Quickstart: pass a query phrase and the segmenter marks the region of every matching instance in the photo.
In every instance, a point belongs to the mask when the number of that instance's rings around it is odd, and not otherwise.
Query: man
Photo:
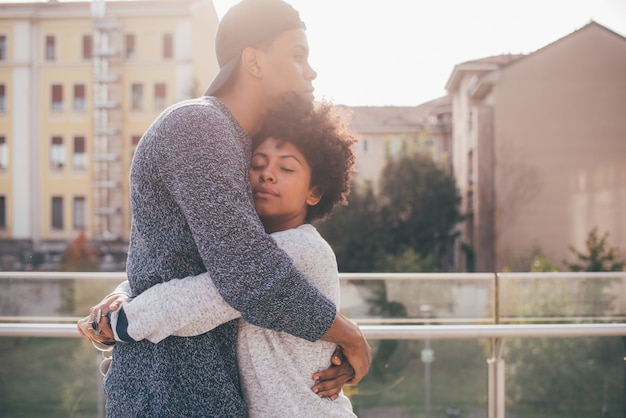
[[[148,129],[137,148],[131,172],[131,201],[133,217],[127,271],[133,295],[164,280],[195,275],[208,271],[223,298],[251,324],[289,334],[312,341],[321,339],[339,344],[355,373],[349,383],[356,384],[367,372],[371,359],[371,350],[357,326],[337,312],[333,303],[326,298],[297,271],[288,257],[265,232],[255,212],[247,178],[250,150],[250,137],[260,129],[265,113],[290,94],[312,103],[315,72],[308,63],[308,46],[304,25],[293,8],[280,0],[244,0],[227,11],[218,28],[216,46],[220,71],[202,98],[179,103],[166,110]],[[156,345],[145,341],[115,345],[112,364],[105,380],[108,416],[246,416],[246,406],[241,397],[235,352],[237,323],[232,321],[205,334],[189,338],[170,337]],[[105,316],[115,296],[92,308],[92,314],[100,310]]]

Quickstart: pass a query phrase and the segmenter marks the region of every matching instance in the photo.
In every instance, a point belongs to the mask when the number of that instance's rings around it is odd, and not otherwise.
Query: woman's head
[[[295,171],[284,171],[294,169],[301,179],[307,179],[309,184],[298,186],[302,191],[295,200],[299,200],[304,209],[302,222],[309,222],[327,217],[338,203],[347,204],[346,198],[349,192],[351,178],[355,170],[355,159],[352,147],[357,140],[356,135],[346,129],[346,120],[337,108],[328,103],[317,104],[313,111],[308,112],[293,102],[285,102],[281,107],[266,116],[262,130],[252,139],[253,157],[250,173],[250,178],[253,189],[261,187],[269,181],[277,182],[275,188],[297,187],[287,185]],[[266,227],[267,214],[260,213],[269,208],[269,201],[273,200],[274,210],[278,212],[278,206],[288,206],[279,199],[263,200],[255,192],[255,204]],[[262,171],[270,167],[269,152],[274,158],[276,174]],[[263,175],[277,177],[263,179]],[[280,161],[284,163],[281,169]]]

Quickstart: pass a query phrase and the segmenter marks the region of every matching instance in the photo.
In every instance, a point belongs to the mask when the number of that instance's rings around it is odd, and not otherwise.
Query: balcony
[[[374,349],[374,363],[369,374],[357,388],[346,387],[359,417],[468,417],[477,418],[568,417],[623,417],[626,411],[624,349],[622,341],[626,335],[626,272],[615,273],[385,274],[341,274],[343,311],[358,322]],[[74,322],[126,276],[119,273],[60,273],[0,272],[0,375],[3,380],[0,408],[11,416],[102,416],[104,400],[98,371],[99,353],[85,341],[78,340]]]
[[[116,109],[120,107],[120,103],[116,101],[108,101],[104,102],[97,102],[94,104],[94,108],[100,110],[105,109],[109,110],[114,109]]]

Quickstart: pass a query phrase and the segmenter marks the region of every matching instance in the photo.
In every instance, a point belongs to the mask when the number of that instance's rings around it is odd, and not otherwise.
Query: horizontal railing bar
[[[41,280],[54,280],[75,279],[118,280],[122,281],[127,279],[126,272],[20,272],[22,271],[14,272],[8,272],[0,272],[0,279]]]
[[[40,322],[51,323],[68,322],[72,322],[76,323],[80,319],[89,314],[87,311],[83,317],[75,316],[60,316],[56,315],[44,316],[0,316],[0,322],[27,323],[36,323]]]
[[[476,324],[494,324],[493,319],[489,317],[473,318],[460,317],[436,318],[426,319],[417,317],[413,318],[349,318],[360,325],[379,324],[394,324],[398,325],[405,324]],[[619,316],[588,316],[584,317],[580,316],[574,317],[499,317],[500,324],[526,324],[533,323],[537,324],[568,323],[587,323],[591,322],[596,323],[626,322],[626,316],[621,315]]]
[[[360,325],[361,330],[366,337],[372,339],[397,339],[401,340],[446,339],[508,338],[553,338],[626,336],[626,324],[546,324],[502,325]],[[80,337],[75,324],[57,324],[31,323],[26,324],[14,323],[0,323],[0,337]]]
[[[626,278],[626,272],[523,272],[525,273],[519,272],[515,273],[511,272],[505,273],[497,273],[500,279],[522,279],[526,278],[541,279],[573,279],[588,278],[592,279],[613,278]]]
[[[52,337],[57,338],[78,337],[82,337],[78,332],[76,324],[52,323],[2,323],[0,326],[0,337]]]
[[[366,337],[374,339],[401,339],[405,340],[434,339],[464,339],[513,337],[518,338],[542,338],[593,337],[616,336],[626,336],[626,324],[522,324],[518,325],[426,325],[422,326],[410,325],[387,325],[383,326],[369,325],[364,325],[360,327]]]
[[[467,324],[478,325],[493,325],[493,319],[486,317],[482,318],[436,318],[428,320],[421,318],[350,318],[359,325],[422,325],[426,324],[437,325],[444,324],[463,325]],[[579,323],[585,323],[591,321],[594,323],[605,323],[626,322],[626,316],[591,316],[588,317],[500,317],[500,324],[514,324]],[[0,316],[0,323],[75,323],[83,317],[75,316],[54,316]]]
[[[409,279],[426,280],[493,280],[495,274],[501,279],[565,279],[569,278],[578,279],[626,278],[626,272],[568,272],[498,273],[383,273],[339,273],[340,280],[405,280]],[[126,272],[52,272],[30,271],[26,272],[20,271],[1,271],[0,279],[87,279],[126,280]]]
[[[404,280],[411,279],[434,280],[494,280],[494,273],[382,273],[376,272],[378,273],[339,273],[339,278],[342,280]]]

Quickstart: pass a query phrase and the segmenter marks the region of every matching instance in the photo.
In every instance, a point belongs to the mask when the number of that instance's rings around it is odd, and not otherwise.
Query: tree
[[[383,171],[380,186],[381,210],[381,218],[393,239],[388,241],[387,251],[396,255],[402,254],[407,248],[411,248],[423,258],[433,255],[441,259],[445,254],[454,236],[452,232],[454,227],[462,219],[459,211],[460,197],[453,178],[440,169],[429,156],[418,153],[412,154],[404,154],[389,160]]]
[[[377,196],[370,184],[353,187],[348,206],[337,208],[331,219],[318,225],[320,232],[330,243],[336,254],[340,271],[348,272],[397,271],[438,271],[442,266],[442,260],[453,237],[452,230],[461,217],[459,211],[460,199],[453,178],[437,167],[429,156],[414,153],[402,155],[394,159],[390,159],[384,169]],[[396,262],[402,264],[402,268],[395,266]]]
[[[88,241],[85,234],[82,230],[79,234],[69,245],[63,252],[61,256],[61,260],[59,268],[60,271],[77,271],[82,272],[95,271],[99,271],[99,249]]]
[[[341,206],[336,208],[330,219],[317,224],[320,233],[330,244],[336,255],[340,272],[371,272],[375,270],[376,261],[384,251],[384,242],[386,238],[386,232],[381,226],[378,202],[370,184],[365,184],[361,187],[352,185],[348,206]]]
[[[69,272],[94,272],[99,270],[99,249],[87,240],[85,233],[82,230],[77,237],[71,242],[61,255],[59,270]],[[88,311],[88,307],[93,305],[98,299],[93,298],[89,293],[93,292],[99,295],[106,294],[106,291],[101,287],[107,284],[101,283],[98,285],[81,285],[79,281],[73,281],[65,280],[61,282],[61,289],[63,300],[63,304],[60,309],[61,312],[69,313],[84,312]],[[86,293],[84,289],[90,289]]]
[[[577,258],[577,262],[565,263],[571,271],[580,272],[600,272],[623,271],[626,262],[617,260],[618,249],[614,247],[610,247],[608,243],[608,231],[599,239],[597,228],[594,228],[588,235],[585,244],[587,254],[577,250],[572,246],[568,247]],[[611,290],[611,286],[618,280],[614,278],[598,278],[592,279],[583,279],[579,286],[578,297],[579,302],[585,306],[587,315],[601,315],[606,311],[610,310],[616,297],[615,292]]]
[[[507,395],[513,404],[529,406],[543,414],[551,412],[570,412],[570,416],[588,416],[596,411],[607,410],[614,414],[622,408],[624,397],[621,378],[622,360],[622,348],[618,339],[600,338],[539,338],[535,339],[508,339],[506,343],[507,371]],[[596,316],[603,316],[611,307],[615,292],[605,292],[615,279],[609,278],[584,278],[576,283],[570,278],[558,278],[548,280],[531,280],[517,279],[507,280],[501,305],[505,316],[517,316],[521,318],[554,317],[585,317],[592,322]],[[606,233],[600,240],[596,228],[590,232],[586,242],[586,254],[569,247],[577,257],[577,262],[565,263],[573,271],[616,271],[623,267],[623,262],[616,261],[617,250],[608,246]],[[543,256],[539,249],[535,249],[529,258],[531,271],[557,271],[556,265]]]
[[[396,255],[387,253],[383,254],[377,259],[376,266],[376,271],[403,273],[410,273],[431,272],[439,270],[439,261],[431,254],[424,257],[411,248],[407,248],[401,253]]]
[[[597,228],[594,228],[587,237],[585,245],[587,252],[586,254],[579,251],[573,246],[569,247],[571,251],[577,258],[578,262],[569,263],[565,262],[568,267],[571,271],[585,271],[590,272],[613,271],[623,271],[626,264],[626,262],[617,260],[617,254],[619,250],[615,247],[608,247],[608,231],[599,239]]]

